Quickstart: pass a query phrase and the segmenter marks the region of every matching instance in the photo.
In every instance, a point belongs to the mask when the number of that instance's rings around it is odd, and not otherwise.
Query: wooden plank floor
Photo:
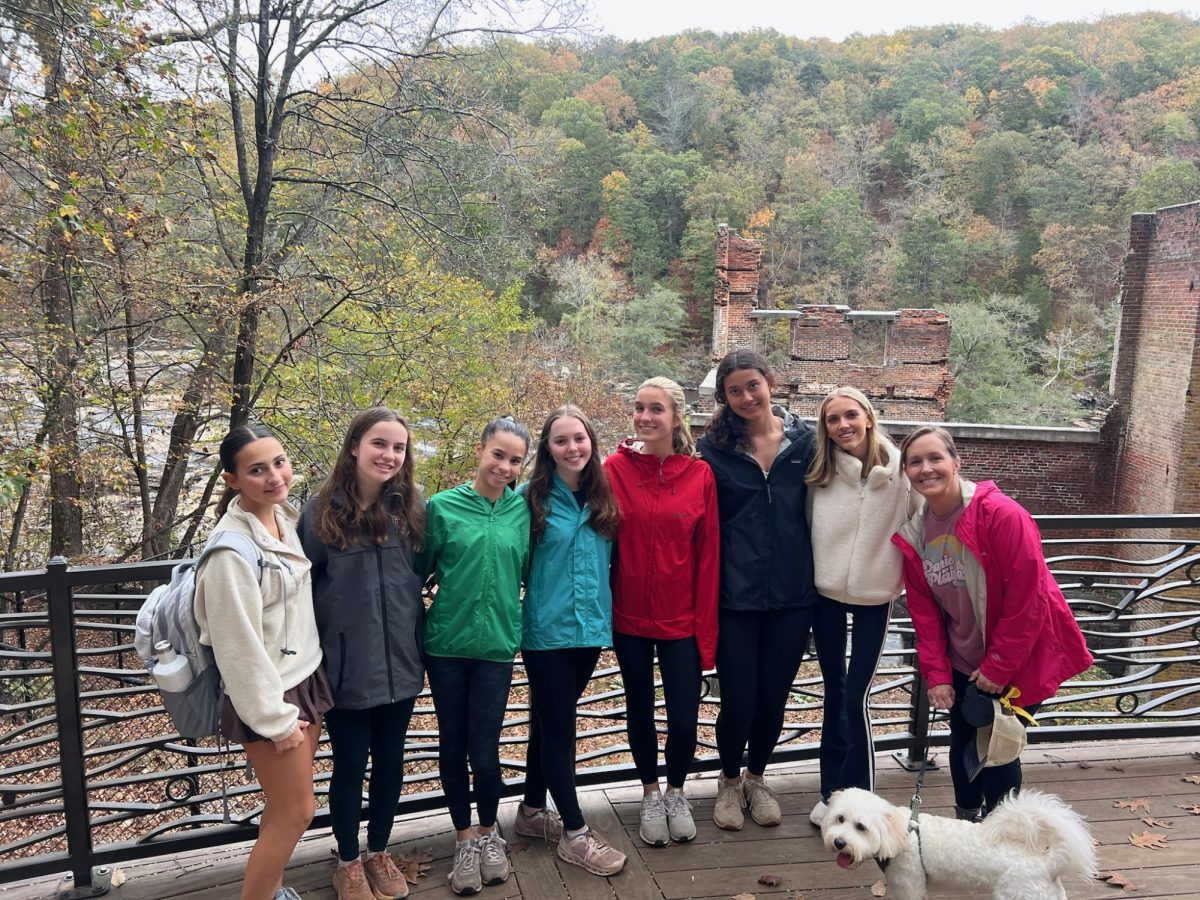
[[[749,822],[743,832],[721,832],[710,822],[716,783],[711,774],[689,782],[699,832],[694,843],[663,848],[644,848],[637,837],[639,787],[626,785],[587,791],[583,796],[587,821],[630,856],[625,872],[607,880],[559,862],[552,849],[537,841],[512,853],[514,876],[504,885],[484,889],[479,900],[711,900],[724,900],[741,893],[777,900],[843,900],[872,897],[870,886],[882,877],[872,865],[850,872],[837,868],[807,820],[817,786],[815,762],[772,774],[772,783],[780,793],[785,815],[782,825],[766,830]],[[1200,804],[1200,785],[1184,782],[1183,776],[1200,774],[1199,740],[1036,746],[1025,751],[1025,784],[1059,794],[1088,819],[1098,842],[1102,869],[1121,871],[1139,890],[1128,893],[1102,882],[1068,885],[1071,900],[1111,897],[1200,897],[1200,815],[1188,815],[1178,804]],[[116,900],[235,900],[249,844],[122,865],[125,883],[107,896]],[[413,887],[412,896],[427,900],[452,899],[445,880],[452,861],[453,837],[448,816],[440,814],[400,818],[393,833],[393,852],[403,855],[428,848],[433,854],[433,869]],[[327,830],[309,834],[296,851],[286,880],[307,900],[335,900],[329,883],[333,842]],[[887,756],[879,756],[879,790],[894,803],[907,804],[916,779]],[[923,810],[933,814],[949,814],[953,799],[945,769],[927,774]],[[29,884],[0,886],[0,900],[51,900],[59,883],[45,879]],[[1146,798],[1154,816],[1173,822],[1172,828],[1148,828],[1129,810],[1114,807],[1115,800]],[[1165,850],[1140,849],[1127,842],[1131,832],[1160,831],[1170,836]],[[507,801],[501,808],[501,830],[509,833],[516,801]],[[779,886],[767,887],[757,882],[761,875],[779,876]],[[930,898],[959,900],[958,895],[934,891]]]

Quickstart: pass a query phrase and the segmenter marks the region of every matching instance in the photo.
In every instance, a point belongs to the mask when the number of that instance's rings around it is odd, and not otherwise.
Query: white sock
[[[351,866],[355,863],[361,861],[357,858],[350,860],[342,860],[339,855],[337,867],[339,868],[343,868]]]
[[[574,829],[567,829],[566,832],[567,837],[572,839],[577,838],[585,834],[589,831],[589,827],[585,824],[582,828],[576,830]]]
[[[386,851],[370,851],[368,850],[365,855],[365,859],[368,861],[380,855]]]

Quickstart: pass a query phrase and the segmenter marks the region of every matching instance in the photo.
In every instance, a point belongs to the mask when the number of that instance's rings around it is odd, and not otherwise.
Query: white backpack
[[[186,658],[191,676],[188,686],[180,692],[159,690],[164,706],[179,734],[186,738],[200,738],[218,733],[224,692],[212,648],[199,642],[201,630],[194,611],[195,577],[200,564],[213,552],[227,548],[238,553],[257,571],[260,586],[264,569],[273,565],[265,560],[256,544],[247,536],[236,532],[220,531],[211,535],[199,558],[182,562],[173,568],[169,582],[154,589],[141,606],[136,620],[135,649],[150,671],[157,661],[155,646],[162,641],[168,642],[178,655]]]

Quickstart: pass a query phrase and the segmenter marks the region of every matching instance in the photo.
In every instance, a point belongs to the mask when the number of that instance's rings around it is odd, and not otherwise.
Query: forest
[[[590,34],[580,27],[581,6],[562,0],[0,0],[0,552],[5,571],[41,565],[51,553],[91,562],[183,553],[209,527],[216,490],[215,445],[230,425],[258,419],[276,429],[294,458],[301,494],[320,481],[354,410],[384,402],[408,415],[427,493],[454,484],[471,468],[476,431],[490,415],[510,411],[535,429],[550,408],[571,400],[593,413],[607,442],[625,434],[630,387],[651,373],[695,385],[708,369],[717,223],[763,241],[763,302],[772,307],[831,302],[862,310],[936,306],[952,315],[953,420],[1067,425],[1104,403],[1129,215],[1200,198],[1200,18],[1152,13],[1059,24],[1027,22],[1003,31],[957,24],[833,41],[757,31],[726,35],[691,31],[635,43]],[[784,359],[784,336],[767,353]]]

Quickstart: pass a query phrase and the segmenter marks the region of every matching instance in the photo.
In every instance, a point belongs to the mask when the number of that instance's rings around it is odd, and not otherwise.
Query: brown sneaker
[[[543,808],[532,812],[527,812],[524,803],[520,803],[514,822],[514,830],[516,834],[526,837],[540,839],[550,842],[557,842],[562,839],[563,831],[562,821],[558,813],[547,808]]]
[[[743,793],[752,819],[760,826],[778,826],[781,821],[781,810],[778,798],[774,791],[760,778],[744,777],[742,783]]]
[[[409,888],[403,872],[397,867],[391,854],[385,850],[365,860],[363,866],[368,884],[377,900],[399,900],[408,896]]]
[[[357,860],[345,866],[338,865],[335,869],[332,881],[338,900],[375,900],[375,896],[367,883],[363,864],[361,860]]]
[[[626,855],[610,845],[592,830],[589,829],[582,834],[575,837],[564,836],[558,844],[557,855],[564,861],[582,867],[587,871],[600,876],[610,876],[619,873],[626,863]]]

